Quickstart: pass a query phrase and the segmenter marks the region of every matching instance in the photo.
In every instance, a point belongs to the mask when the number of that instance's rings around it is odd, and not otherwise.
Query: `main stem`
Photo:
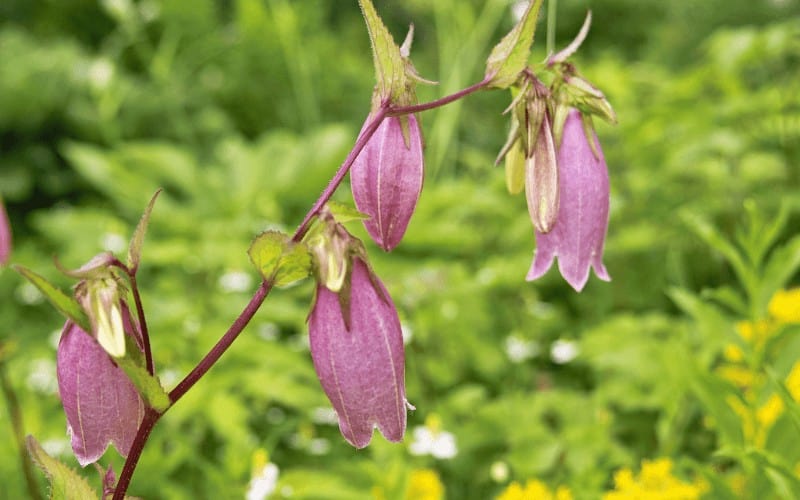
[[[292,241],[300,242],[309,229],[313,220],[344,179],[353,163],[385,118],[389,116],[399,116],[436,108],[447,104],[486,87],[490,81],[484,80],[451,95],[423,104],[401,107],[391,107],[387,100],[371,116],[368,123],[362,130],[353,148],[312,207],[308,211],[292,236]],[[263,281],[244,309],[227,331],[198,364],[168,395],[172,406],[201,379],[229,348],[253,317],[273,288],[272,281]],[[145,445],[154,426],[169,408],[160,413],[152,408],[148,408],[132,445],[116,486],[112,500],[124,500],[126,492]],[[142,311],[138,291],[133,294],[138,310]],[[136,291],[135,280],[132,276],[132,288]],[[148,369],[153,365],[149,360]]]

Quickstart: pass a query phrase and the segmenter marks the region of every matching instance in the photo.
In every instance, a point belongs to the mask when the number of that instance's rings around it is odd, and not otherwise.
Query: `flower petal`
[[[559,269],[563,277],[575,290],[581,291],[588,279],[589,268],[593,267],[597,276],[602,280],[609,281],[610,277],[602,261],[603,250],[608,222],[609,198],[609,184],[607,168],[597,137],[593,136],[599,156],[595,157],[582,126],[580,113],[576,110],[571,110],[564,127],[562,142],[558,152],[559,188],[560,195],[558,217],[552,231],[545,233],[536,232],[537,248],[527,279],[532,280],[542,276],[552,263],[553,256],[557,256]]]
[[[352,192],[356,205],[360,211],[370,216],[363,224],[372,238],[382,249],[389,251],[399,244],[406,230],[419,198],[423,182],[423,159],[421,134],[416,118],[412,115],[407,116],[409,144],[405,140],[400,117],[386,117],[352,165],[350,175]]]
[[[401,441],[406,427],[406,408],[404,380],[404,354],[399,317],[386,289],[359,258],[354,258],[349,301],[350,313],[350,330],[346,328],[338,295],[322,285],[318,285],[316,301],[309,318],[310,347],[315,368],[324,390],[338,414],[340,430],[347,441],[357,448],[362,448],[369,444],[375,425],[389,441]]]
[[[57,371],[59,390],[66,415],[72,447],[76,457],[82,466],[95,462],[102,456],[109,444],[113,443],[122,456],[127,456],[144,413],[144,406],[140,396],[127,376],[112,360],[93,337],[68,320],[64,327],[58,348]]]

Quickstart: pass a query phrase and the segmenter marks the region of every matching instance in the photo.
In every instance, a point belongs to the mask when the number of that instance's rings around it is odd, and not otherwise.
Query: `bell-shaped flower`
[[[556,255],[560,272],[564,278],[575,290],[580,291],[588,280],[589,268],[592,267],[599,278],[606,281],[611,280],[602,261],[603,250],[608,222],[609,200],[609,184],[607,168],[596,134],[592,131],[591,136],[595,143],[596,155],[587,137],[580,113],[574,109],[568,113],[557,158],[559,191],[559,206],[557,219],[551,231],[547,233],[536,231],[536,249],[532,264],[527,276],[529,281],[539,278],[550,268]]]
[[[386,251],[390,251],[399,244],[406,230],[419,198],[423,183],[423,158],[421,133],[416,117],[412,115],[404,117],[388,117],[384,119],[353,163],[350,173],[352,193],[357,209],[370,217],[364,221],[365,228],[377,245]]]
[[[97,461],[104,453],[109,444],[113,444],[122,456],[127,456],[144,414],[144,405],[141,397],[124,371],[118,367],[98,341],[71,321],[66,321],[57,350],[57,375],[60,395],[67,420],[73,451],[80,464],[84,466]],[[127,307],[123,304],[120,309],[126,336],[132,337],[141,349],[141,337]]]
[[[317,285],[316,299],[309,317],[310,349],[316,371],[325,392],[338,415],[340,431],[347,441],[357,448],[364,448],[370,442],[375,426],[388,440],[396,442],[402,440],[406,426],[406,405],[404,379],[404,350],[400,323],[396,309],[386,289],[361,256],[352,256],[349,278],[340,292],[333,292],[321,283]]]
[[[0,198],[0,266],[4,265],[7,263],[10,256],[12,245],[12,237],[9,219],[2,201]]]

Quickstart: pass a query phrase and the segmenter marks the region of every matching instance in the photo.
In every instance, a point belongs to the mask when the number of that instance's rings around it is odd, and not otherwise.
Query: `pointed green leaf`
[[[45,474],[50,484],[50,500],[82,500],[94,498],[100,498],[98,494],[81,475],[58,460],[48,455],[33,436],[27,436],[26,441],[28,452],[32,460]]]
[[[135,274],[140,262],[141,256],[141,251],[149,220],[155,203],[158,196],[162,190],[160,189],[155,192],[147,206],[133,234],[128,251],[128,266],[131,272]]]
[[[785,385],[780,380],[780,379],[773,369],[767,366],[765,370],[769,381],[782,401],[793,424],[798,433],[800,433],[800,405],[793,397]]]
[[[292,242],[288,235],[275,231],[266,231],[258,236],[251,245],[248,251],[251,261],[265,280],[274,282],[276,286],[287,286],[308,276],[311,271],[311,256],[304,244]]]
[[[793,467],[786,463],[782,457],[766,450],[753,449],[749,449],[747,455],[751,459],[755,460],[759,467],[763,469],[773,486],[774,490],[778,495],[774,498],[782,498],[793,499],[800,498],[800,477],[794,472]]]
[[[721,253],[733,268],[742,284],[748,289],[753,288],[756,278],[751,267],[747,266],[743,257],[736,247],[714,228],[709,222],[698,215],[684,211],[679,214],[681,219],[687,227],[707,244],[715,250]]]
[[[45,278],[31,270],[20,265],[15,265],[13,268],[40,290],[56,309],[65,316],[79,326],[85,331],[91,331],[91,327],[87,316],[76,300],[66,294],[60,289],[51,283]]]
[[[113,358],[118,365],[127,375],[145,401],[147,405],[159,412],[163,412],[171,405],[169,397],[161,385],[159,380],[156,376],[150,375],[146,369],[135,359],[127,356],[120,358]],[[138,349],[129,349],[128,352],[138,351]]]
[[[381,100],[389,99],[395,102],[402,95],[406,87],[406,78],[405,67],[400,49],[397,45],[376,11],[371,0],[358,0],[368,29],[372,48],[376,75],[377,89]]]
[[[336,221],[341,224],[356,220],[364,220],[369,219],[369,216],[359,211],[355,208],[349,205],[333,201],[328,201],[327,204],[328,208]]]
[[[524,70],[528,62],[535,33],[539,13],[543,0],[532,0],[530,4],[520,20],[508,34],[494,47],[487,60],[485,77],[490,79],[490,86],[497,88],[509,88],[517,79],[520,72]]]
[[[800,266],[800,234],[791,239],[784,245],[775,249],[771,254],[763,272],[759,297],[759,308],[765,308],[774,293],[788,282]]]

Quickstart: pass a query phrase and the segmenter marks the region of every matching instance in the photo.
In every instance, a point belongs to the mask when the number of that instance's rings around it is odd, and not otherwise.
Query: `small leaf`
[[[370,0],[358,0],[368,29],[373,53],[377,85],[377,90],[381,100],[390,99],[394,102],[402,95],[406,87],[406,79],[405,66],[400,49],[379,16]]]
[[[369,215],[363,213],[357,210],[356,208],[349,205],[333,201],[328,201],[327,205],[331,213],[336,221],[341,224],[356,220],[364,220],[369,219]]]
[[[98,493],[91,487],[87,481],[74,470],[56,459],[48,455],[33,436],[27,436],[26,441],[28,452],[32,460],[46,475],[50,484],[50,498],[54,500],[82,500],[99,497]]]
[[[793,397],[787,388],[780,380],[780,379],[772,368],[766,366],[765,370],[769,381],[781,399],[794,426],[798,433],[800,433],[800,405]]]
[[[530,4],[520,20],[508,34],[494,47],[487,60],[485,77],[490,80],[490,86],[497,88],[507,88],[516,82],[520,72],[524,70],[528,62],[533,41],[539,12],[542,4],[542,0],[532,0]]]
[[[292,242],[288,235],[275,231],[266,231],[258,236],[250,246],[248,253],[252,262],[265,280],[274,282],[275,286],[287,286],[308,276],[311,271],[311,257],[305,245],[301,243]]]
[[[766,308],[767,304],[774,293],[788,282],[800,266],[800,236],[795,236],[784,245],[773,250],[763,271],[761,282],[760,293],[758,299],[760,308]]]
[[[162,191],[161,188],[155,192],[147,206],[133,234],[128,251],[128,266],[131,273],[135,274],[140,262],[141,256],[141,251],[147,228],[153,208],[157,198]]]
[[[85,331],[91,331],[91,327],[87,316],[76,300],[66,294],[60,289],[51,283],[45,278],[31,270],[20,265],[17,265],[13,268],[40,290],[56,309],[65,316],[79,326]]]
[[[159,412],[164,412],[171,404],[169,397],[161,385],[159,379],[155,376],[149,374],[145,368],[134,359],[130,357],[114,358],[118,366],[124,371],[135,386],[148,406]]]

